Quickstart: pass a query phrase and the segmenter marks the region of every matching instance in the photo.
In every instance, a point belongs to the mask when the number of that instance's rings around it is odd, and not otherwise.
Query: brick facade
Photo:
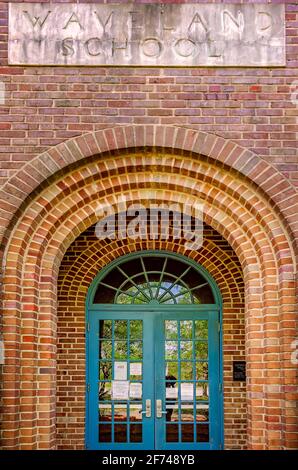
[[[287,66],[275,68],[208,68],[20,67],[7,65],[7,2],[0,2],[0,79],[6,86],[6,101],[0,108],[0,125],[1,231],[3,263],[3,334],[7,358],[2,368],[2,446],[6,449],[82,448],[84,429],[84,403],[75,398],[84,395],[84,338],[83,305],[88,286],[99,269],[118,255],[137,249],[123,242],[123,246],[97,247],[102,256],[94,258],[90,248],[94,241],[90,228],[97,220],[96,208],[99,201],[106,201],[113,205],[118,194],[125,194],[128,200],[146,202],[145,192],[150,191],[152,201],[204,202],[204,220],[207,225],[206,251],[186,254],[201,263],[212,273],[224,295],[224,321],[226,345],[224,352],[225,378],[225,428],[227,448],[281,449],[297,447],[297,368],[291,359],[293,341],[297,335],[296,299],[297,287],[296,267],[298,222],[297,181],[297,104],[293,98],[294,82],[298,75],[298,49],[297,40],[298,8],[294,0],[286,3]],[[244,333],[247,368],[246,401],[243,390],[230,386],[232,349],[227,346],[237,338],[236,352],[244,356]],[[72,334],[78,347],[72,360],[79,361],[74,370],[71,361],[65,375],[65,359]],[[69,318],[69,308],[75,309],[76,317]],[[167,246],[174,251],[181,251],[180,246]]]

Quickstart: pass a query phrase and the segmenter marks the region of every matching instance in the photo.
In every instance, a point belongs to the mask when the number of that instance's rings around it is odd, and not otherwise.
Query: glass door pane
[[[165,374],[166,412],[166,442],[188,442],[192,443],[199,442],[203,439],[209,441],[209,424],[207,411],[209,407],[208,396],[208,320],[165,320]]]
[[[178,314],[162,321],[161,329],[163,333],[162,344],[160,351],[160,362],[164,363],[163,375],[159,374],[161,386],[156,391],[156,397],[163,400],[161,417],[156,419],[158,428],[157,437],[161,449],[182,449],[209,448],[211,440],[210,406],[216,407],[215,402],[219,400],[216,392],[216,387],[219,382],[219,351],[218,347],[219,341],[215,318],[211,318],[206,314],[200,317],[194,314],[192,319],[183,319],[183,314]],[[212,397],[210,397],[210,388],[211,368],[215,374],[215,379],[212,383]],[[210,348],[210,337],[213,341],[212,348],[212,355]],[[211,398],[215,403],[211,404]]]
[[[90,414],[89,439],[92,443],[92,448],[103,449],[149,449],[153,447],[154,437],[153,423],[154,417],[148,410],[148,400],[151,402],[154,391],[153,371],[153,332],[152,319],[145,320],[134,315],[124,319],[119,315],[115,314],[110,318],[97,318],[93,322],[90,333],[90,346],[89,350],[90,360],[90,389],[89,404]],[[146,340],[144,336],[144,323],[147,327]]]
[[[142,413],[143,379],[143,320],[99,320],[99,380],[98,384],[99,390],[99,431],[98,438],[99,442],[122,443],[143,442],[143,421],[146,417]]]

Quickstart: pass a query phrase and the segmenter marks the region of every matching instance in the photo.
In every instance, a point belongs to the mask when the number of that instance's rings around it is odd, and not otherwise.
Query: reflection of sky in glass
[[[94,303],[113,303],[125,305],[136,304],[161,304],[165,305],[169,304],[184,305],[189,304],[214,303],[214,299],[210,285],[203,275],[199,273],[196,268],[189,265],[187,261],[175,260],[168,256],[156,255],[148,256],[144,255],[129,261],[124,261],[109,271],[101,281],[100,281],[93,300]]]
[[[141,258],[132,265],[132,262],[124,262],[121,266],[117,266],[115,270],[110,272],[100,283],[104,287],[114,292],[114,303],[121,304],[196,304],[201,303],[197,290],[209,284],[198,273],[194,272],[193,268],[185,263],[178,261],[176,265],[166,257],[160,258],[158,263],[156,264],[157,270],[146,270],[146,262],[154,266],[155,258]],[[192,284],[191,288],[188,283]]]
[[[131,286],[126,291],[119,294],[117,298],[117,303],[126,304],[134,303],[139,304],[144,303],[148,303],[153,300],[155,300],[159,303],[166,304],[184,304],[199,303],[199,300],[193,296],[186,286],[178,283],[175,284],[171,282],[165,281],[159,283],[155,281],[149,281],[149,282],[137,284],[137,286]]]

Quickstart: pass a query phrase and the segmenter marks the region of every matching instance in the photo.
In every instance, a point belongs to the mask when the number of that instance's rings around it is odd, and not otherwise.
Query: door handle
[[[162,401],[161,399],[157,399],[156,402],[156,417],[158,418],[162,418],[163,414],[165,414],[168,412],[163,410],[162,409]]]
[[[145,410],[140,411],[139,413],[141,414],[145,414],[146,417],[150,418],[151,416],[151,399],[146,399],[145,406]]]

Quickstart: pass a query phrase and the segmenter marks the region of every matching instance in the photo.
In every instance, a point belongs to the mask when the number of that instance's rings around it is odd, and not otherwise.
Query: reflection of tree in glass
[[[115,303],[123,305],[135,304],[139,305],[141,304],[148,303],[148,302],[145,296],[135,287],[132,287],[126,290],[127,293],[120,293],[115,299]]]
[[[180,321],[180,335],[182,339],[192,339],[193,322],[188,320],[184,321]]]
[[[127,339],[127,321],[125,320],[115,320],[114,323],[114,338],[117,339],[122,340]]]
[[[208,363],[204,362],[198,362],[196,366],[197,370],[197,380],[208,380]]]
[[[135,341],[130,343],[130,359],[133,360],[137,360],[142,358],[142,343],[139,341]]]
[[[100,361],[99,365],[100,381],[101,379],[99,395],[102,400],[110,391],[106,389],[106,383],[112,379],[112,370],[113,366],[112,357],[112,339],[114,339],[114,359],[127,359],[128,353],[127,349],[128,327],[128,320],[114,320],[114,336],[113,338],[112,320],[101,320],[99,327],[99,336],[104,340],[100,340],[100,348],[99,357]],[[130,340],[142,340],[143,329],[142,320],[132,320],[129,322],[130,330]],[[142,355],[142,341],[132,341],[130,349],[130,359],[141,359]]]
[[[175,388],[177,379],[175,376],[171,375],[167,375],[165,378],[166,380],[165,382],[166,388]],[[171,421],[172,413],[173,415],[174,408],[169,408],[167,405],[166,412],[166,422]],[[166,403],[170,401],[174,401],[172,399],[166,398]]]
[[[184,304],[199,303],[198,299],[197,298],[193,298],[194,302],[192,302],[192,297],[190,293],[188,292],[186,292],[186,293],[182,295],[177,298],[177,303],[180,304]]]
[[[166,337],[168,339],[177,339],[178,330],[177,329],[177,321],[173,321],[169,320],[170,321],[165,321]]]
[[[181,341],[180,344],[180,354],[181,360],[192,360],[193,358],[193,342],[191,341]]]
[[[130,339],[139,339],[141,340],[143,336],[143,324],[142,320],[131,320],[130,323]]]
[[[195,322],[195,334],[196,338],[207,339],[208,339],[208,320],[198,320],[196,321]]]
[[[181,362],[181,380],[193,380],[193,375],[194,377],[193,370],[193,363],[191,362]]]
[[[100,378],[104,378],[102,382],[100,382],[99,394],[99,398],[103,400],[107,393],[106,386],[106,382],[111,376],[112,366],[112,362],[102,361],[102,359],[111,359],[112,355],[112,341],[100,341],[100,347],[99,356],[100,362],[99,366],[100,370]],[[111,339],[112,337],[112,320],[100,320],[99,334],[100,338],[104,338]]]
[[[207,359],[208,357],[208,346],[207,342],[201,342],[197,341],[195,346],[196,354],[196,358],[199,359]]]
[[[100,282],[94,298],[96,303],[111,303],[128,305],[133,304],[174,304],[178,305],[187,304],[215,303],[211,289],[207,280],[185,261],[174,260],[167,256],[161,255],[155,256],[141,256],[137,259],[123,262],[108,273]]]
[[[193,344],[192,340],[193,334],[193,321],[191,320],[187,320],[183,321],[180,321],[180,335],[181,339],[180,344],[180,353],[181,359],[189,360],[193,360]]]
[[[112,320],[100,320],[99,325],[99,336],[100,338],[111,339],[112,335]]]
[[[124,292],[120,292],[115,298],[115,303],[120,304],[146,304],[153,300],[155,300],[162,304],[197,304],[201,303],[200,299],[191,292],[185,285],[173,282],[164,281],[162,282],[158,282],[154,280],[144,283],[145,282],[138,283],[136,279],[135,285],[130,285]]]
[[[177,360],[178,354],[178,342],[171,341],[167,341],[166,344],[166,359],[171,360]]]

